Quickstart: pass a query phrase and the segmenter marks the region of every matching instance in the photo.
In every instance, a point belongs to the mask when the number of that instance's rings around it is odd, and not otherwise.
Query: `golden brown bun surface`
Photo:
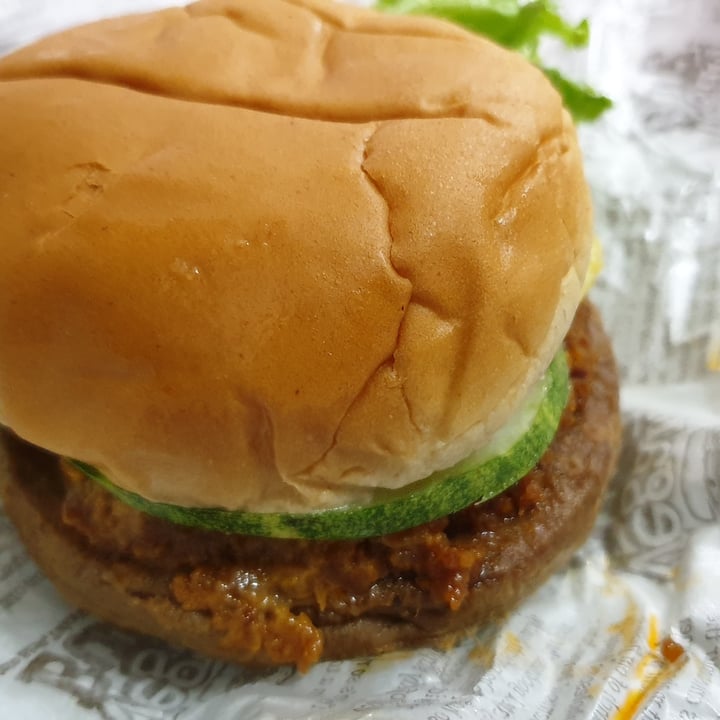
[[[369,486],[398,487],[452,464],[481,444],[507,419],[548,364],[575,313],[590,246],[590,205],[574,131],[557,95],[540,73],[519,57],[439,21],[386,16],[324,3],[236,0],[107,21],[52,37],[0,61],[0,399],[0,422],[41,447],[95,464],[117,483],[151,499],[191,505],[217,505],[258,510],[300,510],[362,500]]]

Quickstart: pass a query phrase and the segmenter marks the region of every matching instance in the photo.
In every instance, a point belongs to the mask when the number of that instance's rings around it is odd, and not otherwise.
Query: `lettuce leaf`
[[[563,76],[557,69],[549,68],[537,64],[562,96],[564,104],[568,108],[576,122],[591,121],[595,120],[612,106],[612,101],[605,96],[596,93],[593,89],[586,85],[576,83]]]
[[[595,92],[590,87],[573,82],[564,76],[556,69],[543,66],[538,53],[539,43],[543,36],[550,35],[557,37],[568,47],[579,48],[587,45],[589,38],[589,27],[586,19],[574,26],[564,20],[557,12],[551,0],[532,0],[523,4],[517,0],[377,0],[376,7],[381,10],[396,13],[431,15],[451,21],[469,30],[483,35],[504,46],[523,54],[543,71],[561,95],[566,106],[576,121],[589,121],[597,118],[613,104],[608,98]]]

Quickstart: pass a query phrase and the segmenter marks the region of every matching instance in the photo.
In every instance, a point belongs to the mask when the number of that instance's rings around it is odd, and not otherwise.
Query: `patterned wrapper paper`
[[[259,673],[209,660],[111,628],[65,606],[26,555],[0,509],[0,719],[125,720],[136,718],[350,719],[411,720],[589,718],[595,719],[720,718],[720,371],[720,306],[720,4],[715,0],[576,0],[566,3],[568,14],[591,17],[592,37],[588,51],[572,56],[549,44],[545,56],[613,98],[616,107],[598,123],[582,128],[581,134],[605,255],[605,271],[592,292],[612,334],[623,376],[624,447],[619,471],[593,536],[567,569],[553,578],[502,624],[487,628],[452,652],[425,650],[354,662],[322,663],[303,676],[286,669]],[[0,0],[0,53],[61,27],[97,17],[162,6],[163,0]]]

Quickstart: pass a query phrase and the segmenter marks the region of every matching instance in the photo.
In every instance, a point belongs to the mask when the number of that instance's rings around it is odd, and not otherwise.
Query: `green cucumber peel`
[[[474,503],[491,499],[518,481],[534,467],[551,442],[556,432],[569,395],[568,365],[565,353],[561,351],[554,359],[544,378],[545,389],[528,429],[507,449],[477,464],[472,457],[399,490],[379,492],[374,503],[362,506],[349,506],[305,513],[261,513],[212,508],[192,508],[151,501],[117,486],[91,465],[75,460],[69,462],[124,503],[139,510],[177,524],[223,532],[280,538],[302,538],[322,540],[356,539],[387,534],[419,525],[460,510]]]
[[[423,14],[445,19],[486,37],[503,46],[521,53],[542,70],[561,95],[564,103],[576,121],[593,121],[612,106],[612,102],[586,85],[571,81],[556,69],[544,66],[539,56],[539,45],[542,38],[547,35],[556,37],[569,48],[581,48],[587,46],[589,39],[589,25],[586,19],[574,25],[566,21],[557,11],[552,0],[533,0],[523,3],[519,0],[377,0],[375,7],[382,11],[401,14]]]

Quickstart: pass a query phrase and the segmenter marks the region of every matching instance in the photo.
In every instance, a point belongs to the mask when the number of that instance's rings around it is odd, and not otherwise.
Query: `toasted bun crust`
[[[437,20],[386,16],[311,0],[206,1],[188,7],[98,23],[51,37],[0,61],[0,215],[3,219],[0,271],[0,421],[36,445],[95,464],[117,483],[152,500],[263,511],[313,509],[364,499],[373,486],[398,487],[455,462],[483,443],[504,422],[548,365],[575,313],[590,246],[590,205],[574,131],[557,94],[539,72],[517,56]]]

